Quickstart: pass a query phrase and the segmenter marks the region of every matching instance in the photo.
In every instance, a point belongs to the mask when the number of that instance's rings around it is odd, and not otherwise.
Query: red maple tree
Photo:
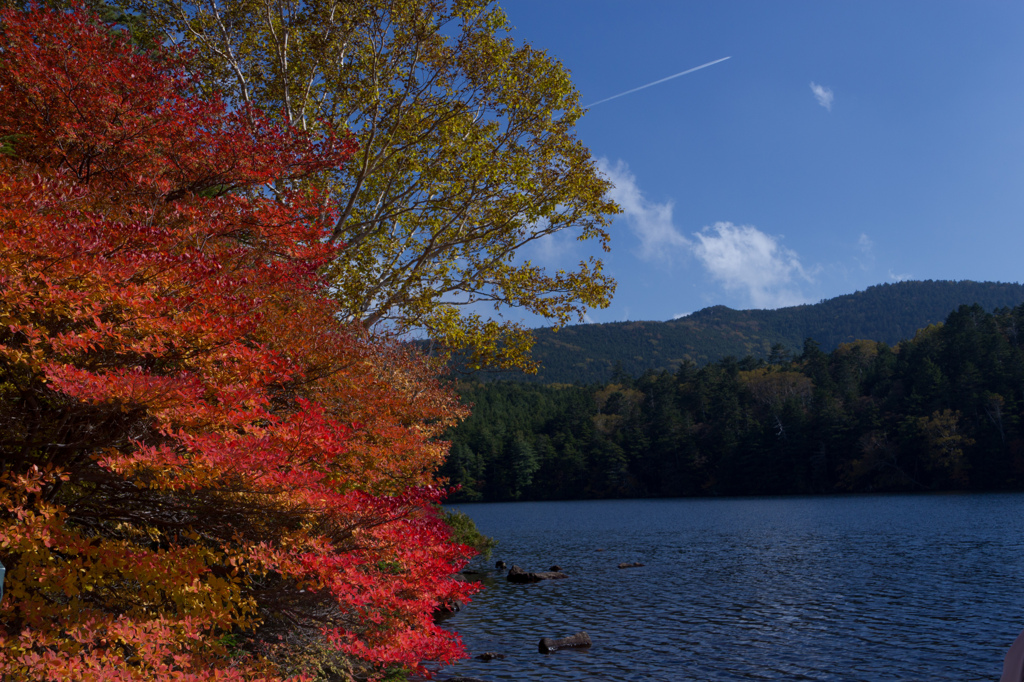
[[[447,661],[462,654],[457,638],[432,623],[437,604],[466,598],[467,586],[451,579],[470,551],[452,542],[435,509],[442,496],[432,477],[446,450],[436,437],[463,412],[422,358],[343,323],[317,270],[337,254],[325,238],[333,217],[313,188],[279,193],[274,184],[341,163],[354,151],[346,136],[314,138],[276,124],[257,110],[230,111],[189,74],[187,58],[166,51],[139,52],[85,10],[0,12],[0,557],[8,569],[0,617],[0,677],[47,680],[271,680],[301,669],[295,657],[319,642],[381,668],[394,664],[422,670],[422,661]]]

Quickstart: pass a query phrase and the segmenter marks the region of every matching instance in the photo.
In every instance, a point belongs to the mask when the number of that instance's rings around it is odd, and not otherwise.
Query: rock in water
[[[580,632],[574,635],[560,639],[548,638],[542,638],[539,643],[539,652],[546,654],[560,649],[569,648],[583,648],[590,647],[592,643],[591,639],[586,632]]]
[[[496,659],[504,659],[506,658],[505,654],[498,653],[494,652],[485,652],[476,656],[477,659],[484,661],[488,661]]]

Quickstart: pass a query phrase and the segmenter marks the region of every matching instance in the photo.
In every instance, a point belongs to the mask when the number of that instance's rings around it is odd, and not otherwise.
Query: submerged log
[[[636,562],[628,563],[630,562],[626,562],[618,564],[618,568],[622,569],[634,567],[644,567],[644,563]]]
[[[576,634],[568,637],[558,639],[552,638],[542,638],[539,643],[539,652],[546,654],[560,649],[569,648],[586,648],[592,645],[591,637],[585,632],[580,632]]]
[[[513,564],[506,577],[508,582],[517,583],[530,583],[537,582],[548,579],[559,579],[568,578],[567,574],[558,571],[536,572],[528,572]]]

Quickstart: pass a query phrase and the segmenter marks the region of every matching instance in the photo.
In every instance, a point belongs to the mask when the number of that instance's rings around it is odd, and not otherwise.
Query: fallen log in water
[[[586,632],[581,632],[568,637],[558,639],[552,638],[542,638],[539,643],[539,652],[544,654],[561,649],[568,648],[583,648],[590,647],[592,643],[591,639]]]

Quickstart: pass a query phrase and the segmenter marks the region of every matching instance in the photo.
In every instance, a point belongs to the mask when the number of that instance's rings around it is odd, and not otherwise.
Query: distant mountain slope
[[[978,303],[988,311],[1024,303],[1024,284],[928,280],[876,285],[866,290],[811,304],[773,310],[733,310],[724,306],[713,306],[676,320],[664,322],[627,322],[570,326],[553,333],[550,328],[536,330],[535,356],[543,366],[537,376],[501,373],[481,377],[548,383],[591,383],[608,381],[618,362],[628,375],[636,376],[649,369],[674,369],[687,359],[702,365],[729,356],[767,357],[773,344],[781,344],[793,353],[801,351],[805,338],[813,338],[826,353],[844,342],[867,339],[893,344],[912,337],[918,329],[943,320],[960,305]]]

